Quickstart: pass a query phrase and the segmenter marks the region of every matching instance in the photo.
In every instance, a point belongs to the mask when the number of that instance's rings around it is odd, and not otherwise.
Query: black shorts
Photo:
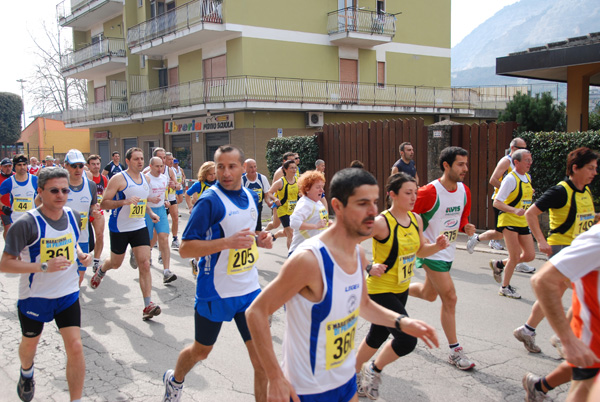
[[[73,304],[64,310],[54,316],[54,321],[59,329],[69,327],[81,327],[81,311],[78,297]],[[34,320],[26,316],[18,308],[18,315],[23,336],[29,338],[35,338],[41,334],[44,326],[44,322]]]
[[[0,217],[1,221],[4,226],[7,226],[11,224],[11,220],[10,216],[9,216],[2,214]]]
[[[93,225],[89,223],[88,224],[89,233],[88,248],[88,252],[93,252],[95,247],[95,235],[93,229]]]
[[[178,203],[176,199],[175,200],[169,201],[169,202],[171,206],[179,204]]]
[[[497,231],[501,232],[505,229],[514,232],[518,233],[520,235],[531,235],[531,233],[529,227],[519,227],[509,226],[505,226],[503,227],[499,227],[498,226]]]
[[[290,226],[290,215],[284,215],[279,217],[281,223],[284,228],[286,228]]]
[[[573,367],[572,370],[572,380],[577,381],[583,381],[594,378],[598,373],[600,370],[599,368],[583,368]]]
[[[144,227],[137,230],[128,232],[114,232],[110,231],[111,252],[118,255],[124,254],[129,244],[133,248],[140,246],[150,246],[150,241],[148,229]]]
[[[494,214],[494,226],[495,230],[501,233],[502,232],[498,227],[498,222],[500,211],[500,210],[494,207],[493,206]]]
[[[258,232],[262,231],[262,204],[258,209],[257,225],[256,226],[255,231]]]
[[[215,344],[223,322],[214,322],[205,317],[202,316],[194,309],[195,335],[195,341],[205,346],[211,346]],[[245,312],[236,313],[233,318],[244,342],[251,340],[251,335],[245,317]]]

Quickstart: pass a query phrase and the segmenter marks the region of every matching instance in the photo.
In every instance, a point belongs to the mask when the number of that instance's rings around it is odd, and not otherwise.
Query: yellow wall
[[[376,52],[372,50],[359,49],[359,82],[370,83],[376,83],[377,77],[377,67]]]
[[[122,38],[126,37],[126,31],[123,25],[123,17],[124,16],[120,15],[108,21],[103,24],[104,36],[114,38]]]
[[[77,50],[89,44],[89,32],[73,30],[73,40],[74,50]]]
[[[450,66],[450,58],[445,58],[426,56],[422,56],[394,53],[386,52],[386,66],[387,84],[395,84],[415,86],[426,86],[447,87],[451,87]]]
[[[402,12],[397,16],[396,27],[396,34],[393,40],[395,42],[417,44],[417,45],[450,48],[450,38],[451,0],[429,0],[427,1],[406,1],[400,2],[386,1],[386,12],[392,14]]]
[[[200,49],[179,56],[178,63],[179,61],[178,75],[179,73],[179,82],[181,83],[199,80],[203,78],[202,67],[202,50]]]

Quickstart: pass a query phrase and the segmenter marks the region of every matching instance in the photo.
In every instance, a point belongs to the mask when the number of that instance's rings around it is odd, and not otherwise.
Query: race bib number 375
[[[41,262],[46,262],[53,258],[62,256],[72,263],[75,261],[75,248],[72,234],[68,234],[57,238],[42,238],[40,241],[40,252]]]

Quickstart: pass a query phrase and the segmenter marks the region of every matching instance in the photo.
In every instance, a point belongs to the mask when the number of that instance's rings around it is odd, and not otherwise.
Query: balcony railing
[[[330,35],[339,33],[352,32],[376,35],[380,35],[393,37],[396,32],[396,17],[391,14],[357,9],[357,8],[350,7],[328,13],[328,24],[327,28]]]
[[[222,24],[222,1],[216,0],[195,0],[178,7],[150,20],[141,23],[128,29],[127,38],[127,44],[130,48],[147,41],[205,22]]]
[[[135,93],[130,96],[130,113],[136,113],[213,103],[249,101],[254,102],[305,103],[331,105],[350,105],[419,108],[503,109],[512,96],[502,94],[491,94],[472,88],[446,88],[393,85],[381,86],[377,84],[310,80],[288,78],[245,76],[237,76],[195,81],[164,88]],[[522,87],[524,93],[528,88]]]
[[[86,105],[88,106],[85,109],[69,110],[63,112],[62,120],[66,123],[80,123],[110,118],[124,117],[128,115],[128,105],[126,100],[112,100],[109,100]]]
[[[63,71],[71,69],[101,58],[114,56],[115,57],[125,57],[126,55],[125,41],[121,38],[104,38],[99,41],[76,51],[64,55],[61,59],[61,68]]]
[[[114,0],[63,0],[56,6],[57,16],[57,20],[60,22],[70,16],[74,14],[81,9],[88,5],[96,9],[105,5]],[[70,2],[70,8],[67,6]],[[124,2],[121,0],[115,0],[117,1]],[[95,4],[91,5],[94,1]]]

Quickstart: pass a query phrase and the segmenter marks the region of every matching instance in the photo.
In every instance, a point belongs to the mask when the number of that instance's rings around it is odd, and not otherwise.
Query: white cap
[[[72,149],[67,152],[65,159],[65,162],[70,164],[79,163],[86,163],[86,161],[83,155],[79,150],[75,149]]]

